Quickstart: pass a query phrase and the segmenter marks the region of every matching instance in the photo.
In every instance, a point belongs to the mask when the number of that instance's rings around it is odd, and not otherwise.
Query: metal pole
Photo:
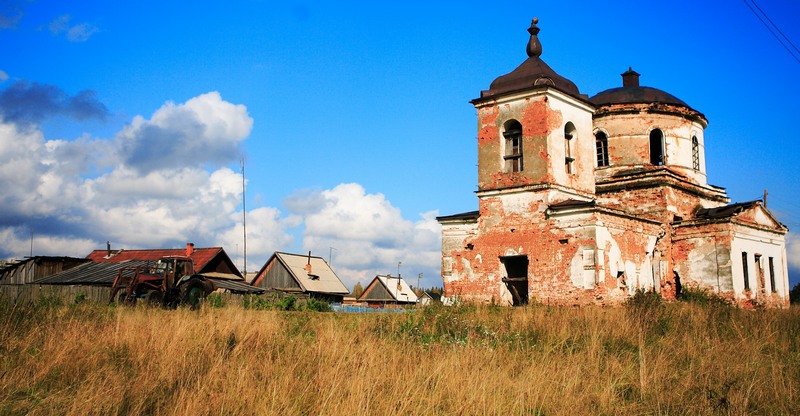
[[[242,188],[243,192],[242,194],[243,216],[243,254],[244,260],[243,273],[246,281],[247,279],[247,269],[246,256],[247,251],[246,248],[246,215],[245,178],[245,164],[244,159],[241,160],[242,182]]]

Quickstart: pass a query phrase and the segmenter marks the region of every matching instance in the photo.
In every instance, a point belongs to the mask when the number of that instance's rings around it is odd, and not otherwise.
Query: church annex
[[[638,289],[655,290],[670,300],[686,287],[701,287],[744,305],[788,306],[789,294],[785,238],[787,228],[775,219],[760,200],[731,204],[724,189],[707,183],[704,149],[704,130],[708,123],[704,115],[667,92],[639,85],[639,74],[630,69],[622,74],[622,87],[609,89],[591,97],[581,94],[576,84],[554,72],[542,59],[536,18],[529,29],[528,58],[513,71],[498,78],[471,103],[478,109],[478,211],[439,217],[442,228],[442,273],[446,297],[474,302],[520,305],[531,302],[566,305],[622,303]]]

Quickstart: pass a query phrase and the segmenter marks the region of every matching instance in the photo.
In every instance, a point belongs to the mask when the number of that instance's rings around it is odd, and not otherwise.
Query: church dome
[[[540,30],[537,26],[538,19],[534,18],[529,29],[530,37],[527,48],[528,59],[513,71],[497,78],[491,84],[489,90],[481,91],[481,98],[485,98],[527,89],[549,86],[568,94],[585,100],[585,96],[581,96],[577,86],[571,81],[559,75],[541,59],[542,47],[537,36]]]
[[[616,104],[633,104],[640,103],[644,104],[655,103],[669,104],[682,106],[691,108],[685,102],[670,94],[662,90],[654,88],[641,86],[639,84],[639,74],[629,68],[629,70],[622,74],[624,86],[605,90],[590,98],[590,101],[597,106]]]

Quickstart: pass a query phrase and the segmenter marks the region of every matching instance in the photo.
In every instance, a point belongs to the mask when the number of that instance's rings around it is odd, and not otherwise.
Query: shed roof
[[[387,276],[377,275],[367,287],[359,298],[360,301],[380,301],[417,303],[418,299],[415,293],[402,277]],[[382,292],[382,296],[375,297],[374,295]]]
[[[149,262],[145,260],[128,260],[120,262],[104,262],[102,263],[92,262],[80,265],[65,271],[51,275],[35,281],[34,284],[63,285],[88,285],[111,286],[120,269],[131,266],[141,266],[145,265]]]
[[[345,295],[351,293],[333,270],[323,258],[315,256],[279,252],[275,252],[259,272],[252,285],[256,285],[261,278],[263,278],[263,274],[269,264],[275,261],[279,261],[288,271],[304,292],[309,292]],[[305,268],[310,263],[310,274]]]

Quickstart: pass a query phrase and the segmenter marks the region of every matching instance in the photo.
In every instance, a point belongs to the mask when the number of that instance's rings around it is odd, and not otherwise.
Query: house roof
[[[263,272],[271,262],[277,260],[286,268],[304,292],[309,292],[345,295],[351,293],[333,270],[323,258],[315,256],[295,254],[280,252],[275,252],[258,273],[256,280],[263,278]],[[309,263],[311,267],[311,272],[307,272],[306,267]],[[255,286],[256,281],[252,282]]]
[[[761,201],[759,199],[754,201],[750,201],[738,203],[712,208],[705,208],[698,210],[695,216],[696,218],[709,219],[714,219],[729,218],[755,206]]]
[[[94,262],[103,263],[115,263],[136,260],[157,261],[164,257],[173,256],[186,256],[188,251],[190,251],[189,257],[193,260],[195,268],[197,272],[205,272],[206,266],[219,255],[224,255],[229,260],[222,247],[212,247],[210,248],[192,248],[191,250],[183,249],[146,249],[124,250],[94,250],[86,257]],[[238,272],[234,265],[230,263],[231,269]]]
[[[388,301],[392,302],[396,301],[401,302],[415,303],[419,300],[411,288],[402,277],[386,276],[377,275],[367,287],[359,298],[360,301]],[[368,297],[372,293],[383,293],[389,296],[379,297]]]

